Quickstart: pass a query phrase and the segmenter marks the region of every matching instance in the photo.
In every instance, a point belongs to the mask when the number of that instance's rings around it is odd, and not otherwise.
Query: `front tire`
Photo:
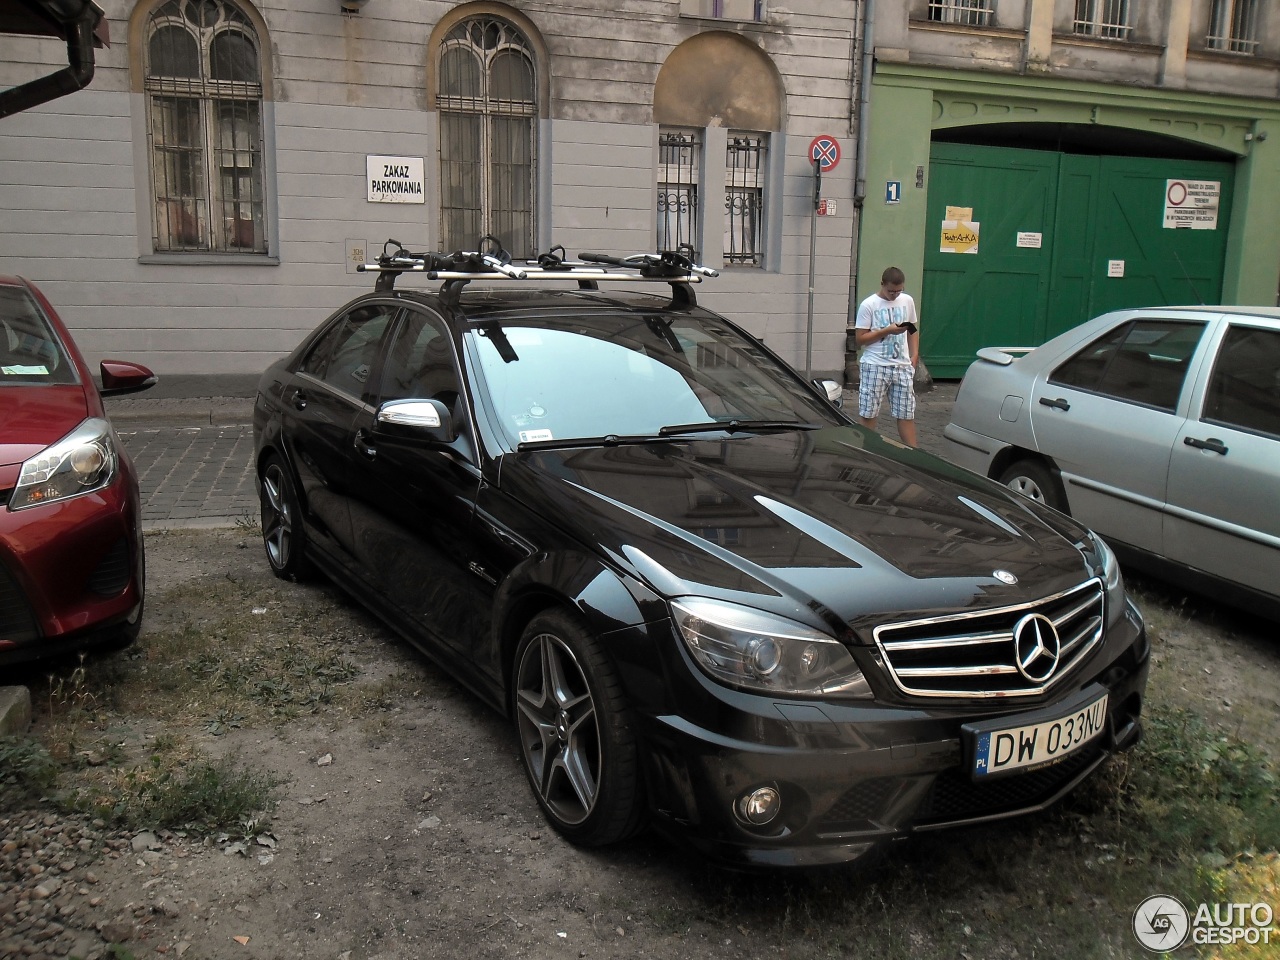
[[[261,525],[264,545],[271,570],[279,578],[291,581],[304,581],[311,575],[311,566],[306,553],[306,534],[302,520],[300,502],[289,471],[277,456],[271,456],[263,464],[259,482],[261,509]]]
[[[576,844],[592,847],[616,843],[637,832],[642,823],[644,807],[634,726],[617,674],[596,643],[576,619],[561,611],[548,611],[534,618],[525,629],[516,651],[512,691],[512,712],[527,776],[545,816],[556,830]]]
[[[1003,472],[999,482],[1018,493],[1065,513],[1069,512],[1065,495],[1061,482],[1044,463],[1036,460],[1024,459],[1013,464]]]

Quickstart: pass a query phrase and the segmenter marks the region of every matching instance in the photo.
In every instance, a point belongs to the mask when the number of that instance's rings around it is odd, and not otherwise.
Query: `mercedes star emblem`
[[[1060,640],[1053,622],[1043,614],[1034,613],[1025,615],[1014,627],[1013,634],[1017,669],[1032,684],[1041,684],[1048,680],[1057,669],[1061,653]]]

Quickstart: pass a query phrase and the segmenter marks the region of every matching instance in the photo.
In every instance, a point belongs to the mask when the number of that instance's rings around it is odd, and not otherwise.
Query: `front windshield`
[[[24,288],[0,284],[0,386],[15,384],[69,384],[77,382],[74,368],[65,355],[58,339],[49,326],[38,304]]]
[[[837,422],[832,410],[751,340],[714,318],[655,314],[631,315],[479,322],[469,336],[490,406],[512,445],[586,438],[656,436],[665,427],[751,421],[825,425]]]

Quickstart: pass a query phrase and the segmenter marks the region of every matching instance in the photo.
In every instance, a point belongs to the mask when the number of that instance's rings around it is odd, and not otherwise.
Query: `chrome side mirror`
[[[443,402],[433,399],[405,399],[387,401],[378,408],[375,418],[377,430],[385,434],[402,437],[422,436],[445,443],[452,442],[455,436],[451,413]]]
[[[843,407],[843,388],[841,384],[834,380],[826,379],[820,380],[816,379],[812,382],[818,389],[824,393],[829,402],[838,407]]]

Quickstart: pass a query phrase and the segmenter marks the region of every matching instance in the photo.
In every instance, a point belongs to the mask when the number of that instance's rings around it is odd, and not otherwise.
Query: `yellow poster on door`
[[[940,252],[945,253],[978,254],[980,226],[978,222],[967,220],[943,220],[942,224]]]

